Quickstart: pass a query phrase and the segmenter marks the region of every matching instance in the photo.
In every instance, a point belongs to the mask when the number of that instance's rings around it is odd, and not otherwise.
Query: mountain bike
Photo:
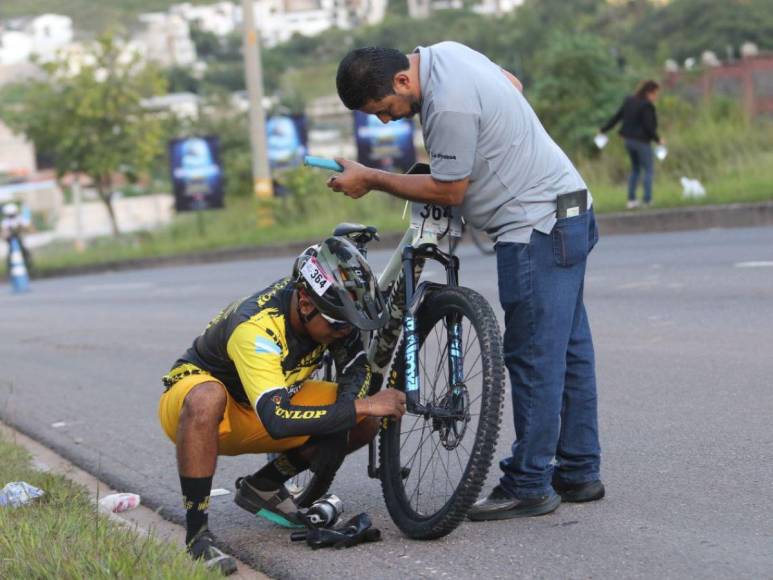
[[[483,487],[496,447],[504,401],[505,376],[500,329],[492,308],[475,290],[458,285],[459,258],[438,248],[438,240],[447,235],[460,235],[460,219],[453,208],[413,203],[411,223],[378,279],[390,316],[386,326],[367,337],[367,354],[375,377],[371,395],[384,385],[405,391],[408,411],[399,421],[383,419],[377,442],[370,442],[368,475],[381,480],[385,503],[394,522],[406,536],[417,539],[435,539],[450,533],[461,523]],[[307,506],[328,490],[336,471],[323,468],[315,474],[306,472],[289,485],[299,504]],[[368,243],[379,238],[375,227],[358,224],[339,224],[332,234],[350,238],[366,257]],[[436,262],[446,271],[444,284],[420,279],[428,262]],[[428,172],[428,166],[418,163],[410,172]],[[332,378],[332,368],[328,362],[322,372]],[[326,169],[335,169],[326,159]],[[321,166],[313,160],[306,165]]]

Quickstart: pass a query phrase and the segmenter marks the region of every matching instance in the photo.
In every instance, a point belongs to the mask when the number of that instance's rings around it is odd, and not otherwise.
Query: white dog
[[[682,194],[684,198],[700,198],[705,197],[706,191],[702,184],[696,179],[692,179],[682,176],[680,180],[683,188]]]

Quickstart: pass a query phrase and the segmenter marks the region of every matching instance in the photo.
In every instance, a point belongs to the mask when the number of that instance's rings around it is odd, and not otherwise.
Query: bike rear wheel
[[[505,379],[500,330],[492,309],[482,296],[467,288],[446,287],[430,294],[417,313],[419,340],[420,403],[442,407],[453,403],[457,419],[407,414],[399,421],[392,421],[381,434],[381,479],[386,504],[392,518],[404,534],[414,539],[434,539],[448,534],[459,525],[478,496],[485,481],[495,451],[502,415]],[[462,333],[463,380],[461,388],[452,389],[449,372],[448,320],[461,320]],[[392,384],[404,389],[404,344],[397,352]]]

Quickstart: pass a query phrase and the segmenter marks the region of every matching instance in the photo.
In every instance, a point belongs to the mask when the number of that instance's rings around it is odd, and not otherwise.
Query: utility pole
[[[243,45],[245,64],[245,76],[249,101],[249,125],[252,154],[252,171],[254,183],[254,192],[261,206],[259,210],[259,225],[268,225],[273,223],[273,217],[269,206],[267,202],[273,198],[273,188],[268,161],[264,110],[263,109],[263,82],[259,32],[256,27],[253,0],[242,0],[243,18]]]

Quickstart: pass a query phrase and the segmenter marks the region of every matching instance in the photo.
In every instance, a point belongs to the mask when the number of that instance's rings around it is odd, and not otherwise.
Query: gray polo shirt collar
[[[418,53],[420,57],[419,68],[419,72],[421,96],[421,119],[426,118],[426,113],[432,98],[432,92],[430,83],[432,66],[432,54],[430,49],[422,46],[417,46],[412,53]]]

